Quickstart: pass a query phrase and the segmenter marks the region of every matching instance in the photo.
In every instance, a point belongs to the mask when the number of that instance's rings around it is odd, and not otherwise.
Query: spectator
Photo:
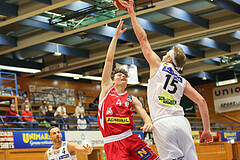
[[[54,116],[53,107],[54,106],[50,105],[49,104],[48,109],[46,113],[46,117],[52,117],[50,118],[46,118],[46,121],[49,123],[56,123],[55,118],[53,118]],[[54,126],[55,126],[55,125],[54,124]]]
[[[46,100],[44,100],[43,99],[42,104],[39,109],[39,116],[46,116],[46,113],[48,109]]]
[[[77,107],[76,105],[75,111],[75,115],[77,118],[82,117],[86,116],[85,115],[85,109],[81,101],[80,100]]]
[[[25,106],[28,105],[29,107],[30,112],[32,110],[31,103],[30,103],[28,98],[27,97],[23,103],[22,103],[21,107],[21,111],[22,113],[25,109]]]
[[[35,128],[37,128],[37,124],[35,123],[38,123],[34,120],[31,110],[30,112],[30,107],[27,105],[26,104],[24,108],[26,109],[23,111],[21,116],[29,116],[27,117],[22,117],[22,121],[30,123],[31,129],[34,122],[36,125],[35,124]]]
[[[54,114],[55,117],[62,117],[64,122],[67,123],[68,123],[68,118],[67,120],[68,117],[65,106],[64,107],[65,103],[61,103],[61,106],[59,106]],[[67,125],[64,125],[64,128],[67,129],[68,128]]]
[[[87,120],[85,119],[83,115],[82,114],[78,120],[77,121],[77,125],[78,123],[77,128],[78,129],[86,129],[87,127]]]
[[[9,109],[7,111],[6,115],[9,116],[17,116],[15,117],[6,117],[6,122],[22,122],[22,120],[21,120],[19,115],[16,110],[15,104],[11,104]],[[18,127],[24,127],[22,125],[18,125]]]

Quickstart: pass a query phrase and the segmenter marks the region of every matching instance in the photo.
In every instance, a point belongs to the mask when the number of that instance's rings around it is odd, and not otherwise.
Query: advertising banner
[[[228,112],[230,111],[239,110],[240,108],[240,84],[234,84],[236,85],[232,85],[221,87],[217,87],[213,89],[213,94],[215,110],[216,113]]]
[[[194,143],[199,143],[200,142],[200,138],[199,131],[192,131],[192,135],[193,137]]]
[[[14,146],[16,149],[29,148],[48,148],[52,146],[50,145],[53,145],[52,141],[50,139],[47,131],[13,131],[14,145]],[[62,137],[63,141],[65,140],[65,136],[64,132],[60,132],[62,133]]]
[[[13,132],[9,131],[0,131],[0,149],[13,149],[14,147],[14,145]]]
[[[102,135],[100,131],[65,131],[65,135],[66,141],[71,142],[78,143],[76,144],[83,145],[88,144],[93,147],[105,146],[104,145],[104,143]]]
[[[235,131],[222,131],[221,134],[221,140],[224,141],[231,141],[232,140],[236,141],[240,141],[240,136],[239,132]]]

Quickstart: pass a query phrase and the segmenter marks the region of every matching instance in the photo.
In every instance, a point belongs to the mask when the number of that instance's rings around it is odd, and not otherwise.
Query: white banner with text
[[[82,146],[83,145],[88,144],[93,147],[97,147],[104,146],[104,143],[102,135],[100,131],[65,131],[65,137],[66,141],[71,142],[77,143],[78,144]]]
[[[239,83],[237,84],[220,87],[217,87],[213,89],[213,94],[215,110],[216,113],[228,112],[231,111],[240,110],[240,85]]]

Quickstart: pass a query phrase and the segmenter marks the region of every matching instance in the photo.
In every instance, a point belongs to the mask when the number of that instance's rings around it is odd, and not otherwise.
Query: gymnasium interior
[[[132,70],[134,78],[130,77],[132,81],[128,84],[127,91],[139,99],[144,109],[149,113],[147,98],[147,84],[149,77],[149,66],[142,53],[141,48],[133,30],[130,17],[126,10],[119,10],[111,0],[0,0],[0,149],[0,160],[42,160],[45,152],[52,144],[47,132],[48,128],[53,125],[60,127],[63,135],[63,139],[83,145],[87,143],[94,147],[93,152],[88,156],[82,153],[77,154],[78,159],[85,160],[106,160],[101,133],[97,123],[98,106],[102,73],[108,47],[120,19],[124,20],[123,27],[128,30],[119,37],[113,66],[122,66]],[[181,46],[187,57],[187,61],[181,74],[206,100],[209,112],[210,124],[214,142],[207,146],[199,140],[203,129],[201,117],[198,106],[184,95],[181,101],[185,114],[191,125],[193,137],[199,160],[240,160],[240,36],[240,0],[135,0],[135,12],[140,24],[146,32],[152,48],[161,58],[174,46]],[[25,103],[30,104],[30,108],[34,121],[33,125],[23,121],[10,123],[7,119],[15,116],[6,116],[11,104],[15,104],[16,109],[20,118]],[[141,133],[140,127],[145,123],[135,111],[134,113],[134,130],[157,154],[152,132]],[[61,104],[65,106],[68,118],[41,116],[38,108],[43,105],[43,101],[52,106],[54,113]],[[75,108],[79,105],[84,108],[83,116],[76,115]]]

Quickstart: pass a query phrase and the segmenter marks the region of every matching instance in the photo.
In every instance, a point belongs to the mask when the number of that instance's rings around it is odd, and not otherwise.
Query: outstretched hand
[[[119,36],[127,30],[127,28],[122,29],[122,26],[124,21],[121,19],[123,18],[121,18],[117,27],[114,35]]]
[[[122,1],[121,3],[126,9],[127,7],[128,13],[131,14],[129,15],[134,14],[134,0],[129,0],[129,2],[126,1]]]
[[[153,124],[151,123],[145,123],[143,127],[139,128],[144,132],[142,133],[149,131],[153,129]]]
[[[200,141],[203,141],[203,139],[205,144],[209,144],[213,142],[213,138],[210,131],[206,132],[204,132],[202,133]]]
[[[87,144],[82,146],[84,147],[87,154],[88,155],[92,153],[93,148]]]

